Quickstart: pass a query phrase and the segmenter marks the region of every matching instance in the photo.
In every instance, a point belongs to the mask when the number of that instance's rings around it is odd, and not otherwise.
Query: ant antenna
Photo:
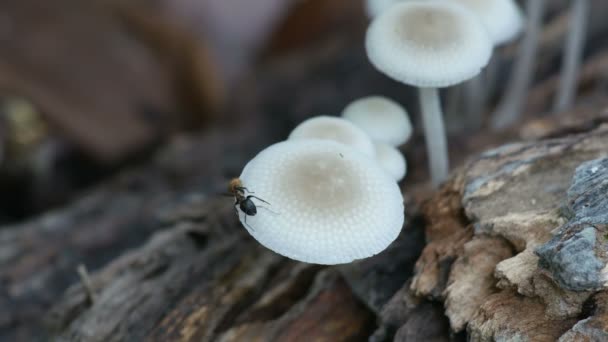
[[[251,191],[246,187],[237,187],[237,191],[238,190],[246,191],[248,193],[252,193],[252,194],[256,192]]]

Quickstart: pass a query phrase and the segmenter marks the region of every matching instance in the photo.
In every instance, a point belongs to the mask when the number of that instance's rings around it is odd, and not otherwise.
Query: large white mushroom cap
[[[514,0],[451,0],[462,4],[478,15],[484,25],[487,29],[495,45],[499,45],[507,42],[513,39],[522,31],[524,24],[524,18],[521,10]]]
[[[240,219],[253,237],[266,247],[284,256],[304,262],[320,264],[340,264],[372,256],[382,251],[398,236],[404,221],[403,199],[396,182],[370,158],[344,145],[330,141],[309,139],[285,141],[266,148],[247,164],[240,177],[242,184],[271,205],[252,199],[259,209],[256,216],[248,216],[246,226],[244,213],[239,212]]]
[[[375,141],[379,141],[396,146],[402,145],[411,137],[412,131],[412,125],[408,115],[404,108],[396,102],[385,97],[379,96],[370,96],[353,101],[345,108],[342,114],[344,118],[353,123],[364,131]]]
[[[326,116],[316,116],[308,119],[299,124],[289,135],[288,140],[307,139],[321,139],[334,141],[348,146],[357,150],[366,155],[372,157],[376,154],[371,138],[360,128],[351,122],[341,118]]]
[[[488,62],[492,54],[493,43],[486,29],[475,14],[461,5],[450,1],[408,1],[393,5],[373,20],[368,29],[366,37],[366,48],[368,56],[376,68],[397,81],[419,87],[437,88],[457,84],[476,76]]]
[[[379,143],[375,143],[376,151],[376,159],[381,167],[392,177],[398,182],[402,180],[405,176],[407,172],[407,163],[405,158],[399,150],[393,146],[386,144],[377,142]]]

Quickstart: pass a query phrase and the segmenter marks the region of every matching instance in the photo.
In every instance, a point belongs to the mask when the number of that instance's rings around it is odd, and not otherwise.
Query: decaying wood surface
[[[309,339],[324,341],[360,340],[372,333],[375,320],[374,313],[356,298],[336,269],[323,270],[319,267],[292,262],[265,250],[249,238],[237,233],[230,237],[211,237],[204,229],[205,223],[195,228],[181,222],[180,226],[158,234],[144,247],[120,258],[92,278],[92,283],[96,293],[96,300],[91,305],[83,286],[72,287],[51,313],[51,325],[60,332],[58,340],[86,340],[97,341],[130,340],[237,341],[250,340],[285,341]]]
[[[76,270],[80,263],[93,270],[104,265],[127,249],[139,245],[153,232],[165,227],[167,209],[185,202],[200,202],[200,193],[191,189],[209,189],[218,179],[217,170],[206,167],[218,157],[211,151],[204,155],[192,156],[201,146],[217,144],[211,136],[198,140],[178,140],[161,152],[156,160],[146,165],[121,175],[114,180],[91,192],[75,203],[63,209],[52,212],[18,225],[1,227],[0,232],[0,331],[0,340],[30,340],[38,336],[46,336],[41,326],[41,320],[44,314],[68,286],[78,280]]]
[[[218,208],[211,200],[174,208],[168,228],[154,235],[146,245],[122,256],[91,276],[92,297],[84,283],[73,285],[52,310],[47,321],[60,340],[70,341],[165,340],[200,341],[240,341],[249,340],[272,341],[315,340],[322,341],[339,341],[362,340],[373,333],[375,325],[375,314],[411,274],[414,262],[422,245],[421,230],[413,225],[382,255],[348,266],[329,268],[294,262],[268,251],[239,229],[231,204],[226,202]]]
[[[596,322],[603,312],[602,292],[606,281],[607,215],[606,187],[608,175],[605,158],[608,154],[608,124],[588,133],[530,143],[511,144],[485,153],[460,171],[423,209],[428,217],[427,236],[429,242],[418,261],[411,291],[417,296],[443,302],[453,331],[465,330],[471,339],[484,341],[518,339],[538,341],[554,341],[561,337],[565,341],[575,341],[574,336],[607,339],[608,331],[588,322]]]

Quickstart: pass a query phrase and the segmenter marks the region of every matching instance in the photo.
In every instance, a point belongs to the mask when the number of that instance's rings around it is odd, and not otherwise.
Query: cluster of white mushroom
[[[481,124],[485,93],[485,86],[479,75],[490,60],[493,48],[511,41],[524,30],[524,17],[515,0],[366,0],[367,11],[372,21],[367,33],[366,46],[369,58],[377,69],[397,81],[420,88],[420,101],[432,182],[436,185],[446,179],[449,169],[447,146],[441,108],[437,88],[447,87],[467,81],[465,89],[467,107],[465,116],[477,121],[476,128]],[[529,0],[526,7],[529,17],[525,36],[512,78],[507,87],[506,92],[491,119],[491,126],[497,129],[504,128],[516,121],[521,114],[523,104],[533,72],[535,58],[544,9],[545,0]],[[567,109],[572,103],[575,92],[575,81],[584,39],[584,23],[589,11],[588,0],[572,1],[573,20],[567,44],[562,82],[554,107],[556,111]]]
[[[429,159],[429,165],[432,181],[436,186],[447,177],[449,168],[446,136],[438,91],[438,88],[452,86],[473,78],[488,64],[492,53],[494,42],[479,16],[458,1],[415,1],[397,1],[379,12],[368,28],[366,39],[366,48],[369,59],[378,70],[397,81],[420,88],[420,103]]]
[[[410,139],[413,130],[411,122],[405,109],[395,101],[382,96],[372,96],[359,99],[351,103],[343,110],[342,117],[364,131],[374,146],[374,156],[379,165],[397,181],[401,181],[405,176],[407,172],[407,163],[405,158],[397,147],[404,144]]]
[[[356,100],[347,106],[342,113],[342,118],[327,116],[319,116],[308,119],[296,127],[289,136],[289,140],[310,139],[323,139],[338,142],[348,146],[364,154],[373,160],[397,182],[401,181],[407,173],[407,163],[404,156],[397,147],[407,142],[412,135],[412,126],[408,115],[404,108],[394,101],[382,96],[371,96]]]
[[[408,168],[405,159],[397,147],[408,140],[413,130],[405,110],[395,102],[382,97],[370,97],[355,101],[345,108],[341,118],[321,116],[307,120],[294,129],[286,141],[268,147],[247,164],[240,177],[237,204],[241,201],[247,213],[237,208],[240,219],[251,234],[263,245],[280,254],[299,261],[322,264],[338,264],[368,257],[381,252],[398,236],[404,221],[403,199],[397,182],[405,176]],[[419,88],[421,109],[432,181],[435,186],[446,179],[449,169],[447,146],[438,89],[474,79],[490,61],[493,48],[514,38],[522,29],[523,17],[514,0],[368,0],[368,11],[373,20],[367,31],[366,48],[370,60],[377,69],[395,80]],[[534,4],[544,0],[529,0]]]
[[[238,209],[240,219],[252,236],[269,249],[295,260],[320,264],[340,264],[372,256],[382,251],[398,236],[404,221],[403,199],[397,182],[406,175],[406,159],[396,147],[406,142],[412,133],[410,120],[404,109],[395,102],[382,97],[369,97],[355,101],[346,107],[342,117],[318,116],[304,121],[293,130],[287,140],[266,148],[247,164],[239,178],[243,186],[267,203],[260,201],[256,202],[259,209],[253,217]]]

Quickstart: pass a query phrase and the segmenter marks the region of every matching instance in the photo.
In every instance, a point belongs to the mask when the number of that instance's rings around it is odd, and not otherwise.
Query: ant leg
[[[255,231],[255,229],[248,224],[247,223],[247,215],[245,215],[244,221],[244,225],[248,228],[253,231]]]
[[[243,191],[243,190],[248,192],[249,193],[256,193],[251,191],[246,187],[236,187],[236,190]]]
[[[245,214],[244,217],[244,224],[246,228],[252,231],[255,231],[255,229],[248,224],[247,223],[247,216],[249,216]],[[238,217],[240,218],[241,213],[238,209],[238,201],[236,201],[234,207]]]
[[[256,196],[250,195],[246,197],[248,198],[246,199],[254,198],[269,205],[271,205],[270,203]],[[266,210],[276,215],[278,215],[280,214],[270,209],[266,206],[257,206],[257,208],[265,209]]]
[[[248,198],[246,199],[254,198],[259,200],[267,204],[271,205],[270,203],[256,196],[250,195],[246,197]]]
[[[271,213],[275,215],[280,215],[280,213],[274,211],[265,206],[257,206],[258,209],[264,209]]]

